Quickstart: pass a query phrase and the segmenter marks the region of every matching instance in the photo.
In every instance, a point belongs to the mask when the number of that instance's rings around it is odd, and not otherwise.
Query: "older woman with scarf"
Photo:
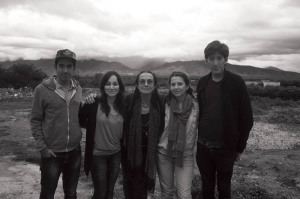
[[[143,71],[138,74],[135,83],[136,87],[134,93],[131,95],[127,96],[126,102],[128,111],[124,123],[124,131],[122,155],[123,183],[124,194],[126,199],[144,199],[151,198],[155,187],[156,165],[157,150],[159,138],[163,130],[164,124],[164,102],[161,96],[159,96],[157,89],[157,78],[151,71]]]
[[[170,76],[168,81],[170,89],[165,106],[165,125],[163,133],[159,140],[158,149],[158,172],[161,189],[161,198],[164,199],[174,198],[174,173],[175,175],[175,181],[177,193],[177,197],[180,199],[192,199],[191,191],[194,167],[194,148],[196,140],[197,128],[197,121],[199,112],[197,100],[193,96],[193,91],[190,87],[190,81],[186,74],[181,72],[173,72]]]

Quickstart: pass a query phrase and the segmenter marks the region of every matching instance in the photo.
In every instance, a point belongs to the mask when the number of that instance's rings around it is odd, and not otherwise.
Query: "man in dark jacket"
[[[78,82],[72,78],[75,69],[76,59],[75,53],[67,49],[57,51],[55,62],[56,75],[48,78],[38,85],[35,89],[30,122],[32,134],[36,141],[36,145],[41,155],[41,163],[40,167],[41,173],[41,188],[40,199],[54,199],[55,192],[60,174],[62,174],[64,194],[66,199],[77,198],[76,190],[80,173],[81,157],[80,143],[82,135],[81,128],[79,124],[78,113],[82,94],[82,90]]]
[[[215,199],[215,185],[217,181],[219,199],[231,199],[231,181],[233,170],[234,162],[240,160],[241,155],[245,148],[250,131],[253,125],[253,120],[251,104],[244,80],[238,75],[230,72],[225,69],[228,60],[229,50],[228,46],[218,41],[213,41],[207,45],[204,51],[206,63],[209,67],[211,72],[207,75],[199,79],[197,86],[197,91],[200,113],[199,117],[198,132],[197,154],[196,156],[197,164],[199,168],[202,180],[202,193],[204,199]]]

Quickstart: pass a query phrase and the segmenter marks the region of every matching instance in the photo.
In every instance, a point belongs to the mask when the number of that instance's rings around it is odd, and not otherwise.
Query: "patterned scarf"
[[[178,166],[182,167],[183,151],[184,153],[186,138],[186,124],[192,110],[193,104],[193,99],[191,95],[187,94],[183,102],[182,109],[180,109],[180,108],[174,97],[171,98],[170,103],[170,116],[168,128],[169,128],[168,143],[168,156],[172,158]]]
[[[156,157],[159,133],[160,119],[160,115],[158,111],[150,104],[149,117],[148,138],[147,153],[147,157],[143,157],[142,148],[142,132],[141,109],[141,99],[137,99],[135,102],[129,127],[128,150],[128,158],[131,168],[135,168],[142,165],[143,159],[146,158],[145,168],[144,168],[147,175],[147,186],[148,190],[153,189],[155,184],[156,168]]]

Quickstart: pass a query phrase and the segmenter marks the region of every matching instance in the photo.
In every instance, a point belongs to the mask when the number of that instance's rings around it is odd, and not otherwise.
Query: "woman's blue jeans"
[[[158,174],[160,182],[161,190],[161,198],[164,199],[173,199],[175,195],[174,191],[175,191],[174,183],[175,181],[177,191],[177,195],[178,199],[192,199],[191,190],[193,177],[194,175],[194,156],[192,155],[183,157],[183,165],[184,166],[180,167],[173,162],[165,155],[159,152],[158,153]]]
[[[60,175],[62,172],[63,187],[65,199],[76,199],[77,195],[76,191],[80,174],[81,160],[81,151],[80,146],[74,150],[69,152],[55,153],[57,157],[41,158],[41,163],[40,167],[41,173],[41,188],[40,199],[54,199],[54,196],[57,186]]]
[[[92,161],[91,172],[94,188],[94,192],[93,199],[113,199],[113,197],[114,187],[118,176],[120,165],[121,155],[121,151],[115,154],[104,156],[93,156]]]

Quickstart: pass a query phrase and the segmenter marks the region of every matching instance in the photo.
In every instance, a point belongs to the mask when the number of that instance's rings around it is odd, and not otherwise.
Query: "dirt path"
[[[24,109],[2,110],[0,112],[0,157],[0,199],[16,199],[18,198],[23,199],[39,198],[40,188],[39,153],[35,150],[33,137],[32,139],[29,123],[30,108]],[[91,198],[92,194],[92,186],[91,177],[87,178],[82,169],[77,191],[78,199],[84,199]],[[123,192],[122,193],[121,177],[117,181],[115,188],[116,189],[115,198],[122,198]],[[56,191],[55,198],[58,199],[63,198],[62,182],[61,177]]]
[[[242,161],[236,164],[232,181],[233,191],[233,199],[238,199],[242,198],[247,199],[293,199],[300,198],[300,163],[299,130],[298,126],[278,125],[257,122],[255,125],[249,141],[249,149],[244,152]],[[29,120],[30,108],[20,109],[1,110],[0,115],[0,199],[14,199],[18,198],[23,199],[38,198],[40,189],[40,173],[38,164],[39,158],[39,154],[35,151],[34,142],[29,127]],[[92,187],[91,178],[87,179],[82,171],[78,187],[78,198],[83,199],[90,198],[92,194]],[[120,199],[124,198],[122,190],[122,179],[119,177],[115,191],[115,198]],[[195,181],[196,186],[193,187],[194,197],[200,193],[199,176]],[[61,181],[60,180],[56,193],[55,198],[63,198]],[[159,187],[157,184],[156,194],[156,198],[158,198]],[[262,150],[263,147],[269,150]]]
[[[21,161],[21,162],[13,161],[14,157],[10,156],[3,156],[0,165],[1,170],[0,173],[0,199],[13,199],[20,198],[24,199],[39,198],[40,186],[39,181],[40,183],[40,175],[39,166],[35,164]],[[90,198],[92,189],[86,186],[89,184],[82,178],[79,183],[78,190],[78,198]],[[62,189],[62,182],[60,178],[57,190],[54,198],[61,199],[65,198],[64,197]]]
[[[0,169],[1,167],[0,174],[0,181],[1,185],[0,194],[0,198],[28,198],[38,198],[38,192],[35,190],[38,190],[39,169],[37,165],[32,164],[24,162],[17,162],[13,161],[13,156],[1,156]]]
[[[11,199],[22,198],[27,199],[39,197],[40,187],[40,173],[38,163],[39,159],[39,155],[34,147],[34,143],[29,127],[29,117],[30,109],[19,109],[15,110],[2,110],[0,113],[0,142],[1,146],[0,155],[1,156],[0,163],[0,199]],[[79,183],[78,190],[78,198],[88,198],[91,194],[91,188],[86,178],[83,174]],[[55,198],[63,198],[62,183],[61,184],[61,177],[59,183],[56,193]]]

